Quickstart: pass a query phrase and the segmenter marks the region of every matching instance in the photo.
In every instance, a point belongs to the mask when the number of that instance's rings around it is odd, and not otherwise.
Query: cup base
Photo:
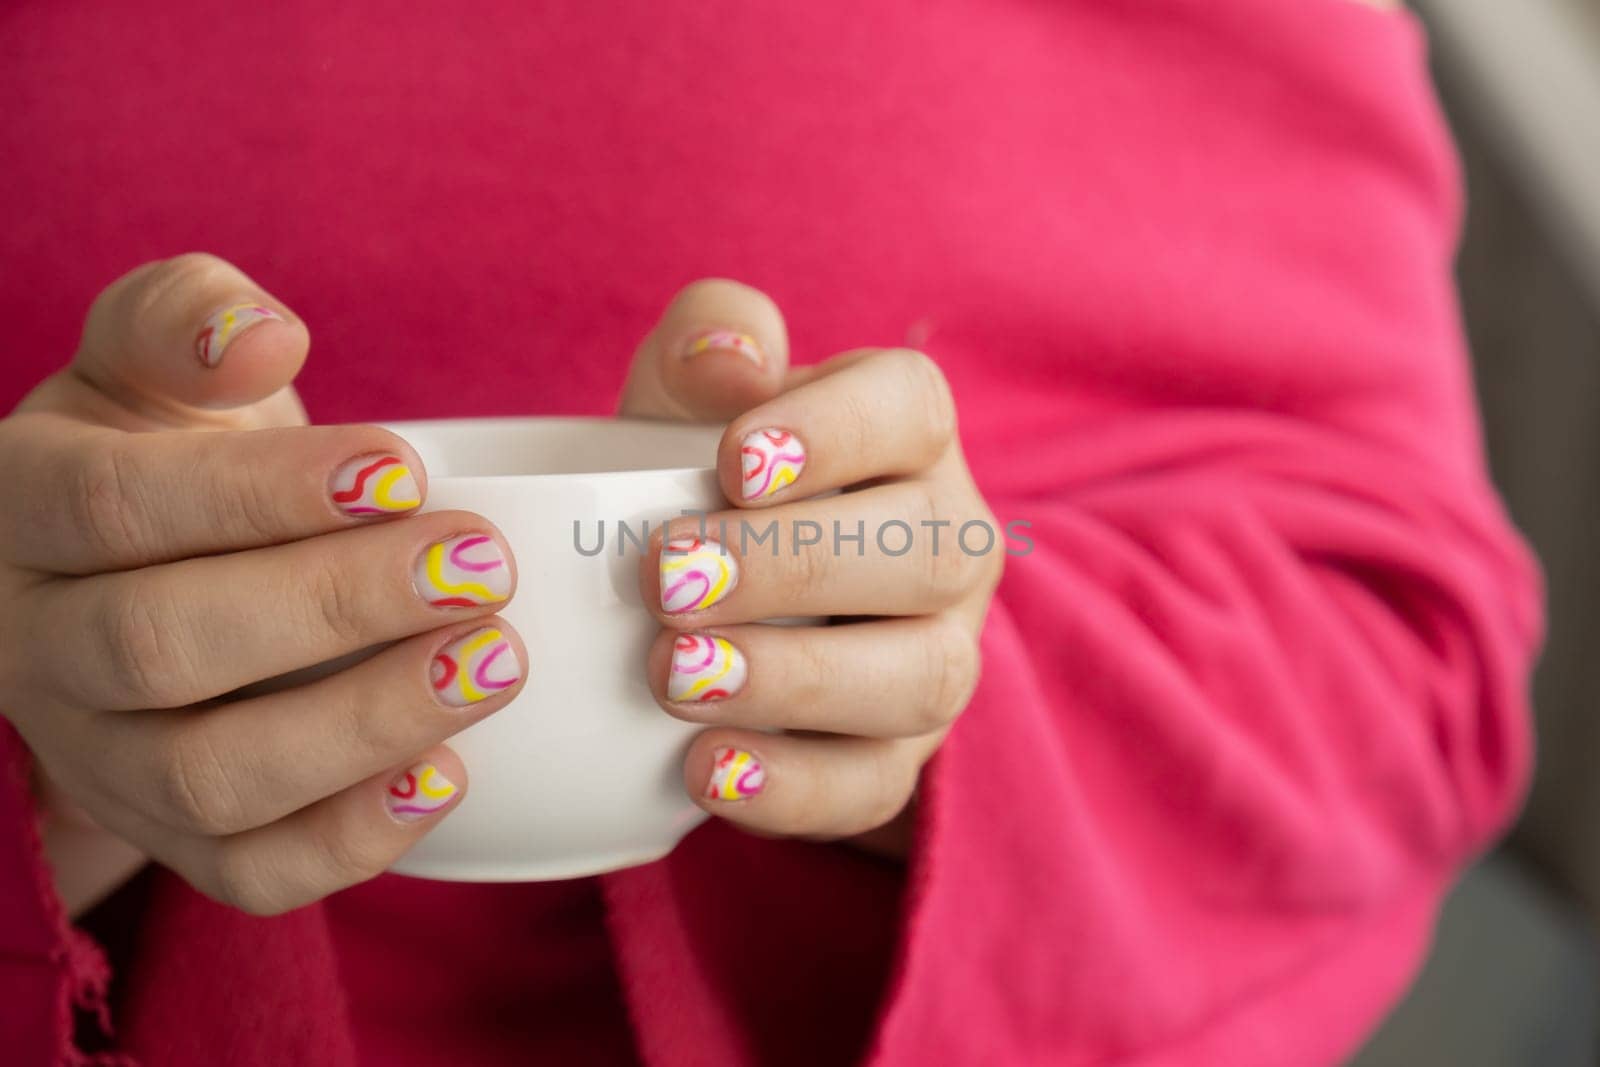
[[[405,857],[391,869],[391,873],[415,878],[440,881],[478,883],[531,882],[563,880],[592,876],[641,865],[663,858],[673,850],[676,844],[661,848],[616,852],[579,857],[565,857],[558,861],[510,861],[499,863],[465,863],[437,860],[412,863]]]

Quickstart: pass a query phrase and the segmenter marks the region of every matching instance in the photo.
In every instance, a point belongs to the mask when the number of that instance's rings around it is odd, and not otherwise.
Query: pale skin
[[[209,255],[191,255],[144,266],[115,282],[94,302],[72,364],[38,386],[0,427],[0,591],[0,706],[32,751],[45,847],[69,913],[82,913],[153,859],[213,898],[256,915],[283,912],[379,874],[464,800],[470,771],[447,745],[449,737],[506,706],[522,682],[464,708],[445,707],[429,682],[434,654],[466,633],[494,624],[529,664],[521,638],[487,606],[436,606],[419,596],[409,576],[427,546],[459,534],[484,534],[512,554],[489,519],[461,512],[350,517],[329,501],[330,477],[352,458],[390,453],[407,463],[425,495],[426,470],[404,441],[374,426],[310,427],[290,384],[309,352],[308,326],[235,267]],[[1004,554],[933,553],[924,537],[903,557],[834,555],[830,545],[743,558],[737,588],[704,611],[657,615],[663,630],[642,669],[666,712],[705,725],[685,756],[685,790],[710,813],[759,834],[833,840],[903,856],[917,780],[977,684],[979,635]],[[949,389],[929,358],[904,349],[860,349],[791,370],[784,319],[768,297],[736,282],[709,280],[680,291],[636,352],[621,406],[623,414],[729,422],[717,459],[731,511],[854,527],[856,520],[994,522],[963,462]],[[749,661],[749,684],[727,700],[697,705],[667,699],[667,664],[676,634],[716,633],[737,645]],[[759,500],[742,500],[740,443],[751,430],[780,426],[806,442],[806,467],[794,484]],[[383,794],[398,773],[425,760],[459,788],[438,812],[404,822],[389,813]],[[705,797],[714,748],[749,750],[766,768],[766,788],[742,800]],[[279,314],[241,333],[212,368],[193,357],[196,333],[218,309],[256,303]],[[286,689],[239,693],[243,686],[385,643],[378,656]],[[684,343],[711,330],[751,337],[759,355],[713,348],[685,359]],[[845,625],[774,629],[753,625],[772,615],[832,616]],[[653,554],[640,574],[646,604],[661,605]]]

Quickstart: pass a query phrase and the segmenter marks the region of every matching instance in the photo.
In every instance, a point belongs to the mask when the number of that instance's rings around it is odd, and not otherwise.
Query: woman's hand
[[[308,428],[289,383],[306,357],[305,325],[242,274],[214,257],[193,255],[145,266],[113,284],[94,302],[74,364],[41,384],[0,428],[0,708],[32,749],[45,810],[45,842],[69,910],[82,910],[152,856],[218,900],[261,914],[288,909],[383,871],[455,804],[467,782],[460,763],[440,742],[505,705],[520,686],[526,654],[514,633],[490,614],[515,585],[510,551],[485,519],[461,512],[409,517],[427,488],[418,459],[398,437],[371,426]],[[289,688],[239,693],[241,687],[389,642],[398,642],[360,663]]]
[[[970,698],[979,672],[978,636],[1002,567],[1006,542],[964,465],[949,388],[935,363],[906,349],[859,349],[810,367],[789,370],[783,319],[769,298],[736,283],[709,280],[685,289],[641,348],[624,395],[624,413],[731,419],[718,450],[718,473],[733,511],[675,521],[640,574],[646,600],[665,627],[648,656],[649,683],[662,707],[678,718],[710,726],[689,748],[684,785],[704,809],[758,833],[836,840],[878,831],[860,842],[903,855],[905,813],[924,766]],[[836,625],[774,628],[760,621],[787,616],[833,616]]]

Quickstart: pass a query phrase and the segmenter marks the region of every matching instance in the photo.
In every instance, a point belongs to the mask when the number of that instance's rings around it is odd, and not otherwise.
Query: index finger
[[[103,573],[198,556],[290,542],[367,521],[409,513],[421,505],[426,486],[422,466],[412,448],[397,436],[376,426],[299,427],[217,432],[167,431],[131,433],[90,426],[58,414],[20,414],[0,424],[0,472],[4,472],[8,503],[0,509],[0,553],[16,566],[57,574]]]

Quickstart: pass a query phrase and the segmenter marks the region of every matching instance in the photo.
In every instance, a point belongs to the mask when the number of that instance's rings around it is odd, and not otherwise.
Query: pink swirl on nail
[[[754,500],[771,495],[793,483],[804,469],[807,453],[800,441],[791,432],[775,429],[764,429],[748,434],[741,443],[743,478],[742,496],[746,500]]]
[[[441,810],[448,805],[458,792],[458,787],[447,778],[431,763],[419,763],[397,777],[387,788],[385,801],[391,814],[404,821],[414,821]]]
[[[696,644],[703,643],[705,647],[705,658],[690,669],[694,672],[698,672],[711,664],[716,657],[716,650],[713,642],[709,640],[703,640],[693,635],[685,635],[679,641],[686,639],[690,644],[688,650],[692,650]]]
[[[436,654],[431,665],[432,685],[438,698],[449,706],[460,707],[480,701],[515,684],[522,677],[522,668],[514,648],[499,629],[490,627],[474,631],[456,640]],[[491,666],[497,669],[496,677],[490,674]]]
[[[426,602],[435,606],[472,607],[501,602],[510,596],[512,578],[500,549],[487,535],[471,534],[453,537],[429,546],[416,562],[413,571],[413,586]],[[472,549],[480,550],[480,560],[467,559],[463,553]]]
[[[738,568],[732,556],[724,551],[718,542],[692,537],[670,539],[663,548],[660,558],[660,583],[662,609],[669,614],[679,614],[709,607],[718,602],[734,588],[738,579]]]
[[[477,683],[482,689],[498,690],[506,688],[515,683],[516,675],[508,680],[498,680],[489,677],[487,672],[496,659],[510,651],[510,645],[503,641],[486,653],[480,660],[476,668],[474,676]]]
[[[685,634],[676,638],[667,687],[668,699],[677,702],[707,702],[728,697],[743,689],[748,671],[744,656],[732,643],[723,638],[706,635]]]
[[[707,798],[725,800],[742,800],[759,794],[764,788],[764,767],[751,753],[730,747],[720,747],[714,750],[712,771],[705,794]]]
[[[465,552],[481,544],[492,543],[487,535],[476,535],[460,540],[450,552],[450,562],[455,566],[464,570],[480,573],[496,570],[504,567],[504,562],[496,549],[493,559],[488,561],[473,561],[465,558]]]
[[[711,578],[701,573],[696,572],[686,575],[670,586],[663,594],[664,602],[673,601],[680,599],[680,594],[689,586],[698,585],[700,589],[699,593],[692,594],[693,602],[688,607],[678,610],[687,610],[697,605],[709,588]]]

